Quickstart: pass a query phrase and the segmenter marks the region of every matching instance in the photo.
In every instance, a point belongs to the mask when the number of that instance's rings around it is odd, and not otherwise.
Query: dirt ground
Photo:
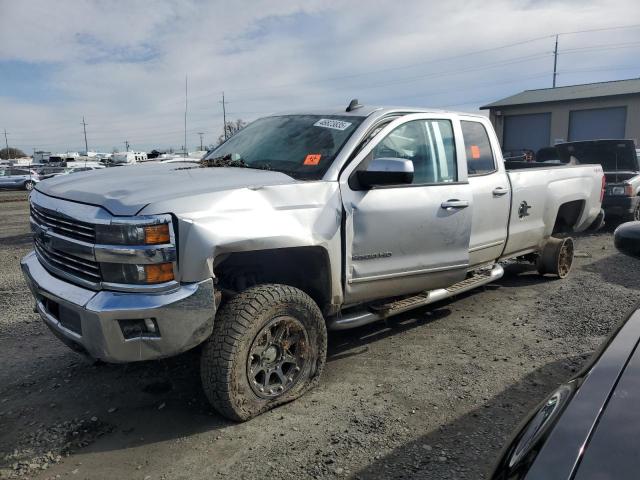
[[[521,265],[511,265],[503,279],[476,292],[381,323],[330,336],[329,360],[320,387],[298,400],[241,425],[222,419],[208,406],[199,382],[197,350],[171,360],[125,365],[97,364],[69,350],[56,339],[33,311],[33,302],[20,273],[19,259],[30,250],[26,194],[0,191],[0,477],[97,479],[276,478],[384,478],[477,479],[485,476],[508,437],[526,413],[560,383],[570,378],[632,305],[640,299],[640,262],[615,253],[610,230],[577,238],[577,257],[570,277],[563,281],[540,277]]]

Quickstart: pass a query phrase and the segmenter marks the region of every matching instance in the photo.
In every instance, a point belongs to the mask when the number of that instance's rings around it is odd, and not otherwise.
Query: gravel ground
[[[563,281],[540,277],[522,265],[511,265],[503,279],[476,292],[381,323],[330,336],[329,360],[320,387],[297,401],[243,424],[234,424],[218,416],[208,405],[199,385],[197,350],[171,360],[124,365],[106,365],[90,361],[63,346],[32,311],[32,300],[20,274],[19,259],[30,250],[26,194],[0,191],[0,471],[0,477],[97,479],[104,478],[158,479],[237,478],[383,478],[476,479],[485,476],[508,437],[525,414],[557,385],[571,377],[635,302],[640,301],[640,262],[615,253],[610,231],[577,238],[577,256],[571,276]]]

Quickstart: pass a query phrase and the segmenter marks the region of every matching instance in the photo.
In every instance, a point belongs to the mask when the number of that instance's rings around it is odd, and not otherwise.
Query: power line
[[[584,33],[625,29],[639,28],[640,24],[627,25],[562,32],[555,34],[551,34],[511,43],[451,56],[442,57],[429,60],[381,69],[372,70],[346,75],[325,78],[302,83],[300,82],[261,87],[251,87],[243,89],[231,90],[234,92],[242,92],[269,89],[275,89],[293,87],[303,85],[309,85],[344,79],[381,73],[420,66],[473,56],[498,50],[514,47],[564,35],[572,35]],[[205,98],[213,94],[203,94],[194,98]]]

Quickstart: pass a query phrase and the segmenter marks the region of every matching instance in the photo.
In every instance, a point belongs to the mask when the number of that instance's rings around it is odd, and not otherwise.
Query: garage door
[[[525,149],[536,151],[539,149],[550,145],[550,131],[551,113],[540,113],[538,114],[510,115],[504,116],[503,145],[503,150],[508,151],[516,151]]]
[[[570,112],[569,133],[569,140],[574,141],[600,139],[625,139],[626,107],[615,107],[613,108],[592,109],[584,110],[575,110]]]

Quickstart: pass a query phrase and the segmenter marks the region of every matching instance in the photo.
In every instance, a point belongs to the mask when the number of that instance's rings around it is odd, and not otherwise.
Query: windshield
[[[308,180],[319,180],[329,167],[342,147],[363,120],[363,117],[343,116],[299,115],[286,115],[261,118],[252,123],[207,155],[204,159],[211,159],[229,156],[239,165],[282,172],[297,179]]]

